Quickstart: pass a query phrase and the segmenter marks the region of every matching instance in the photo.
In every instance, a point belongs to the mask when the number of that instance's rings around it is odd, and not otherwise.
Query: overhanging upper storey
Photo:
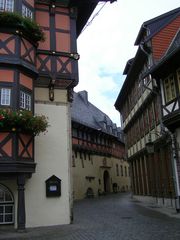
[[[112,3],[118,0],[36,0],[35,2],[37,3],[50,4],[62,7],[76,7],[77,9],[77,25],[76,23],[77,29],[77,37],[79,36],[81,32],[91,15],[94,10],[99,2],[108,2]]]

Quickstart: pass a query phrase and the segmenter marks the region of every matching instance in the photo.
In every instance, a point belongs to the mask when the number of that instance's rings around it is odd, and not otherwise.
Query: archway
[[[104,171],[103,179],[104,181],[104,192],[107,192],[105,193],[110,192],[110,178],[109,173],[106,169],[106,171]]]
[[[0,225],[5,224],[13,224],[14,222],[14,199],[12,194],[9,190],[8,188],[3,185],[0,184]]]

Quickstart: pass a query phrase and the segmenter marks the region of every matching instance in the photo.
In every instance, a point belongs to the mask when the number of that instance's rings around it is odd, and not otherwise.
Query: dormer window
[[[13,12],[14,10],[14,0],[0,0],[0,11],[4,11]]]

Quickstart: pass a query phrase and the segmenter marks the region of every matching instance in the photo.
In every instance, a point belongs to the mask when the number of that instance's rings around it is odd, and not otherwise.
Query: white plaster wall
[[[71,201],[70,166],[71,141],[70,132],[70,125],[69,104],[60,104],[58,105],[38,103],[35,106],[35,113],[42,114],[48,116],[50,126],[47,133],[45,135],[43,134],[35,138],[35,162],[37,163],[36,170],[31,179],[27,180],[26,187],[26,213],[27,219],[26,225],[27,227],[46,226],[64,224],[70,224],[70,199]],[[56,176],[61,179],[61,197],[56,197],[50,198],[46,197],[46,190],[45,181],[53,175],[57,175]]]

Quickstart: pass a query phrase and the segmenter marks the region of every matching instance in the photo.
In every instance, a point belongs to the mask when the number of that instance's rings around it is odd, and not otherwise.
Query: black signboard
[[[61,195],[61,179],[60,179],[54,175],[52,176],[48,179],[46,181],[46,196],[49,197],[60,197]]]

